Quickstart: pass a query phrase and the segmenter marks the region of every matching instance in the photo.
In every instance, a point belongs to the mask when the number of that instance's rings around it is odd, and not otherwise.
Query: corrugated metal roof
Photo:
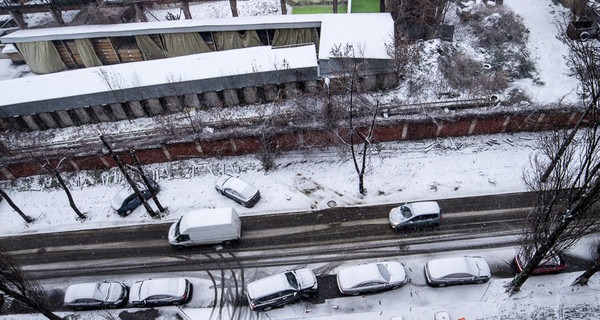
[[[11,43],[41,41],[62,40],[87,38],[108,37],[129,36],[145,34],[192,32],[245,30],[262,29],[295,28],[320,27],[323,22],[336,23],[351,23],[357,25],[379,23],[383,21],[392,21],[390,13],[367,13],[363,14],[322,14],[288,15],[256,16],[204,19],[192,19],[169,21],[147,22],[101,25],[69,26],[65,27],[19,30],[0,38],[1,43]]]

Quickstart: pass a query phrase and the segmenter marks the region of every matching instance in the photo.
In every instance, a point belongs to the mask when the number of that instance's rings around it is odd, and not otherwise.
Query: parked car
[[[385,290],[386,289],[395,289],[405,284],[407,280],[407,274],[402,264],[398,262],[379,262],[374,263],[345,267],[341,268],[337,274],[337,282],[339,290],[342,294],[353,295],[357,295],[361,293]]]
[[[428,284],[434,286],[441,286],[462,284],[481,283],[487,282],[491,277],[490,267],[484,258],[476,256],[467,256],[463,257],[457,257],[437,259],[428,261],[425,266],[425,273]]]
[[[134,306],[148,306],[171,305],[178,305],[188,303],[192,296],[193,287],[189,280],[182,278],[160,278],[158,279],[153,279],[138,281],[131,286],[129,297],[130,304]]]
[[[127,301],[128,291],[128,287],[124,284],[120,282],[111,282],[106,281],[102,282],[82,283],[71,285],[66,289],[64,299],[64,306],[75,309],[113,308],[123,306]]]
[[[220,193],[244,206],[249,208],[254,206],[260,199],[260,190],[241,179],[227,174],[225,174],[218,178],[215,184],[215,189]]]
[[[130,214],[134,210],[142,204],[141,200],[136,196],[135,192],[129,188],[126,188],[119,191],[113,198],[111,202],[112,208],[121,216],[126,216]],[[149,181],[151,188],[147,189],[144,183],[140,182],[135,183],[145,199],[147,200],[151,198],[153,192],[156,193],[160,191],[159,185],[153,180],[149,179]]]
[[[442,217],[441,211],[438,203],[433,201],[428,201],[426,202],[418,202],[410,203],[391,209],[389,213],[389,218],[392,228],[397,229],[405,227],[412,227],[425,226],[437,224],[441,221]]]
[[[554,252],[550,252],[540,263],[537,268],[533,271],[533,275],[545,274],[554,273],[560,272],[567,268],[567,265],[564,261],[559,255]],[[514,261],[518,272],[522,272],[526,265],[526,259],[523,253],[519,253],[514,257]]]
[[[247,297],[250,307],[254,310],[258,310],[267,311],[275,307],[290,303],[304,297],[308,297],[317,292],[318,285],[316,277],[310,269],[306,268],[301,268],[269,276],[249,283],[246,289]]]

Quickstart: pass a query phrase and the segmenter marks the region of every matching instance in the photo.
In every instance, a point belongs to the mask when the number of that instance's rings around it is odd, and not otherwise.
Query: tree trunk
[[[237,4],[237,0],[229,0],[233,18],[234,17],[238,17]]]
[[[82,213],[80,211],[77,207],[68,188],[67,187],[58,170],[56,169],[51,169],[52,173],[59,183],[67,195],[69,202],[71,207],[79,217],[80,219],[85,220],[86,216]]]
[[[27,223],[31,223],[35,220],[22,212],[19,207],[17,207],[8,195],[1,189],[0,190],[0,194],[8,203],[26,222]]]
[[[338,13],[338,0],[333,0],[333,13]]]
[[[386,12],[386,0],[380,0],[380,12]]]
[[[595,261],[594,265],[589,268],[575,280],[572,284],[574,287],[574,285],[587,286],[589,280],[596,272],[600,271],[600,244],[597,248],[597,253],[598,255]]]
[[[119,157],[115,154],[110,146],[105,139],[103,135],[99,137],[103,144],[107,149],[110,155],[114,160],[117,164],[120,170],[134,191],[134,192],[140,200],[148,213],[152,218],[160,218],[160,215],[156,214],[147,202],[143,196],[135,183],[127,172],[122,162]]]
[[[574,285],[587,286],[589,280],[596,272],[600,271],[600,258],[598,261],[597,259],[595,263],[592,267],[588,269],[573,282],[572,285]]]
[[[285,15],[287,14],[287,11],[286,0],[280,0],[281,6],[282,14]]]
[[[130,149],[130,152],[134,160],[134,164],[135,164],[143,180],[145,185],[147,186],[148,190],[151,190],[151,185],[148,180],[141,166],[139,159],[136,154],[134,149]],[[156,192],[152,191],[151,192],[151,193],[153,200],[157,206],[157,207],[160,212],[164,212],[165,210],[162,206],[158,199],[156,195]]]

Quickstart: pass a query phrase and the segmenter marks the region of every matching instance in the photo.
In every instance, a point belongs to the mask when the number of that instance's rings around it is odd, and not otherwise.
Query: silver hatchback
[[[442,217],[441,210],[437,202],[431,201],[419,202],[410,203],[391,209],[389,213],[389,218],[392,228],[397,229],[407,227],[412,227],[425,226],[437,224],[440,222]]]

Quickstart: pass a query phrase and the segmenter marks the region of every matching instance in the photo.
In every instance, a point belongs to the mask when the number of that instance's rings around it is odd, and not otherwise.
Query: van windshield
[[[174,233],[175,238],[179,237],[180,233],[180,224],[183,217],[181,217],[176,224],[174,232],[175,234]]]
[[[288,282],[290,285],[292,287],[297,290],[299,289],[299,288],[296,276],[295,275],[293,272],[286,272],[285,274]]]

